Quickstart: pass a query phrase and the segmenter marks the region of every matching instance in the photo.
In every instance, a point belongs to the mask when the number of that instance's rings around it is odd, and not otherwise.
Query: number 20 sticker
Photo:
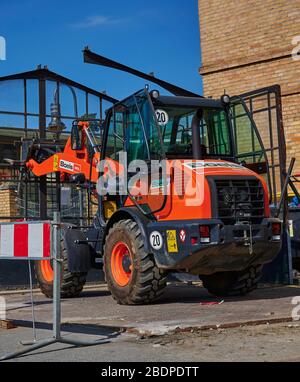
[[[169,121],[169,117],[167,112],[163,110],[159,109],[158,108],[155,112],[158,123],[158,124],[163,126],[167,125]]]
[[[163,239],[161,234],[157,231],[153,231],[150,235],[150,243],[153,248],[153,249],[158,250],[162,247],[163,243]]]

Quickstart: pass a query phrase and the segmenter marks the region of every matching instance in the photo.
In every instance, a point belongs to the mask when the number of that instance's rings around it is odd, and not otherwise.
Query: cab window
[[[166,153],[167,158],[192,158],[192,121],[194,116],[197,111],[197,108],[176,107],[166,106],[156,111],[156,116],[164,114],[164,118],[158,119],[158,123],[161,129],[164,149]],[[232,156],[232,148],[230,142],[230,127],[226,118],[224,109],[201,108],[202,117],[199,124],[199,131],[203,157],[218,156]]]
[[[124,149],[124,112],[120,106],[113,109],[109,122],[109,126],[106,145],[106,157],[116,160],[118,159],[118,153]]]

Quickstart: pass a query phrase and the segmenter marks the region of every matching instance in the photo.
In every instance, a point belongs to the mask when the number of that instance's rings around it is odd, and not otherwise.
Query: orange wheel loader
[[[90,196],[98,200],[98,209],[90,227],[65,226],[62,242],[64,261],[64,270],[62,278],[62,295],[70,297],[78,295],[82,289],[89,269],[102,264],[109,290],[118,304],[142,304],[154,302],[163,294],[169,272],[183,272],[199,276],[208,292],[218,296],[246,294],[256,288],[263,266],[275,258],[281,247],[282,227],[281,220],[271,217],[269,206],[268,178],[269,168],[267,155],[257,128],[242,98],[224,95],[219,99],[206,99],[167,83],[95,54],[86,49],[84,53],[85,61],[119,69],[149,80],[170,91],[176,96],[163,96],[156,90],[149,91],[148,87],[113,105],[107,112],[99,133],[95,134],[93,127],[94,122],[82,121],[73,123],[71,134],[64,148],[59,152],[41,154],[40,150],[29,149],[26,166],[36,177],[59,171],[61,178],[87,188]],[[42,291],[49,297],[52,293],[52,268],[49,262],[40,263],[35,268]]]
[[[98,210],[90,228],[66,227],[62,242],[65,265],[62,290],[65,296],[75,296],[81,291],[89,268],[102,261],[108,288],[115,300],[120,304],[143,304],[153,302],[161,296],[166,285],[168,272],[182,272],[197,275],[210,293],[219,296],[246,294],[256,288],[264,264],[271,262],[281,249],[282,222],[270,216],[267,181],[268,161],[259,133],[243,100],[237,97],[231,98],[225,95],[218,99],[183,96],[163,96],[157,91],[146,88],[115,104],[108,110],[103,124],[100,145],[88,121],[74,122],[70,136],[63,150],[38,161],[33,150],[25,165],[36,177],[58,171],[65,180],[88,186],[91,194],[98,198]],[[44,294],[51,295],[52,278],[51,264],[42,262],[37,269],[37,275]],[[256,149],[249,150],[249,141]]]

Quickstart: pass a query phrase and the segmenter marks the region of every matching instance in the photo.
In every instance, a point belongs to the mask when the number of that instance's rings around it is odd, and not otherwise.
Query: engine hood
[[[210,186],[209,177],[216,177],[220,176],[228,179],[244,177],[251,177],[260,180],[264,189],[265,215],[269,216],[268,190],[265,180],[255,172],[239,164],[222,160],[207,160],[177,160],[169,161],[170,167],[174,169],[172,187],[171,197],[167,198],[167,202],[163,212],[159,212],[159,220],[178,220],[187,217],[190,219],[208,219],[212,218],[212,206],[214,203],[214,195]]]

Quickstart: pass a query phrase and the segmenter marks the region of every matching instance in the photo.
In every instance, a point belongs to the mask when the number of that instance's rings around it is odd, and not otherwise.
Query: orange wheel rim
[[[111,269],[113,277],[115,281],[118,285],[123,287],[127,285],[131,279],[132,273],[132,257],[128,247],[124,242],[118,242],[113,248],[111,258]]]
[[[42,275],[45,280],[45,281],[49,282],[53,282],[53,269],[50,260],[42,260],[41,263],[41,271]]]

